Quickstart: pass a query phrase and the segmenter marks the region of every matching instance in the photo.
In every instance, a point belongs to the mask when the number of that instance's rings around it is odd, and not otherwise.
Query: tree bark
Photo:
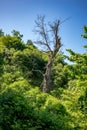
[[[42,85],[43,92],[49,92],[51,90],[52,86],[51,87],[52,83],[51,74],[51,70],[53,62],[54,59],[52,58],[51,57],[46,67],[46,72],[45,72],[43,80]]]

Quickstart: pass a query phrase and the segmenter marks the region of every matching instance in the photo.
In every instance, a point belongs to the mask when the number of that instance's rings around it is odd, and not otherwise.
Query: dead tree
[[[61,42],[61,40],[58,34],[59,30],[60,20],[57,20],[52,24],[49,23],[48,25],[49,29],[47,29],[47,25],[45,23],[45,17],[43,16],[38,16],[36,22],[35,20],[36,26],[35,30],[36,32],[37,33],[38,33],[40,37],[39,37],[40,39],[36,41],[36,44],[40,44],[41,47],[41,45],[43,46],[42,49],[46,49],[44,50],[50,53],[46,53],[49,55],[49,59],[47,64],[46,67],[45,73],[43,74],[42,89],[43,92],[49,92],[51,90],[52,84],[51,73],[53,62],[54,64],[55,57],[62,45]]]

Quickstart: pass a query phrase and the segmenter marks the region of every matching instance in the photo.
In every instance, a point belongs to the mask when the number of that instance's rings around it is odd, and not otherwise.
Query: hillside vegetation
[[[51,74],[52,82],[50,91],[48,93],[44,93],[42,87],[43,75],[45,72],[46,66],[48,62],[48,53],[50,52],[45,51],[41,51],[35,46],[31,40],[28,40],[26,44],[22,39],[23,35],[20,34],[20,32],[13,30],[12,35],[8,34],[4,36],[4,32],[0,29],[0,130],[87,130],[87,55],[86,51],[82,54],[73,52],[72,48],[67,50],[71,56],[65,56],[63,52],[59,51],[56,56],[52,68]],[[87,26],[84,26],[84,30],[85,34],[81,36],[87,39]],[[69,60],[70,64],[65,62],[65,58]],[[87,48],[86,44],[83,48]]]

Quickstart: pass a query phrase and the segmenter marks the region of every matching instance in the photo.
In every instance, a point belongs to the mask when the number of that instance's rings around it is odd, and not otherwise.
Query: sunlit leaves
[[[81,35],[82,37],[87,39],[87,25],[84,25],[84,33],[86,33]]]

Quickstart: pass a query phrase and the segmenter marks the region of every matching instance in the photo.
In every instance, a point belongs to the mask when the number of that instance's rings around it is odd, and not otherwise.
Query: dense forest
[[[55,59],[52,64],[51,68],[50,79],[51,77],[51,82],[49,91],[43,91],[43,86],[42,84],[44,77],[47,68],[46,67],[49,62],[49,55],[51,55],[51,51],[40,50],[37,45],[33,43],[32,40],[27,40],[27,44],[23,40],[23,35],[19,31],[13,30],[11,34],[5,34],[1,28],[0,33],[0,130],[87,130],[87,55],[86,51],[82,54],[75,52],[71,49],[67,49],[69,55],[67,56],[59,50],[56,51]],[[87,26],[84,26],[84,34],[80,35],[87,40]],[[56,23],[54,27],[50,25],[51,28],[58,27]],[[86,49],[87,45],[84,45],[84,49]],[[66,62],[66,58],[68,61],[70,62]],[[40,34],[44,37],[45,35]],[[54,32],[56,37],[55,30]]]

